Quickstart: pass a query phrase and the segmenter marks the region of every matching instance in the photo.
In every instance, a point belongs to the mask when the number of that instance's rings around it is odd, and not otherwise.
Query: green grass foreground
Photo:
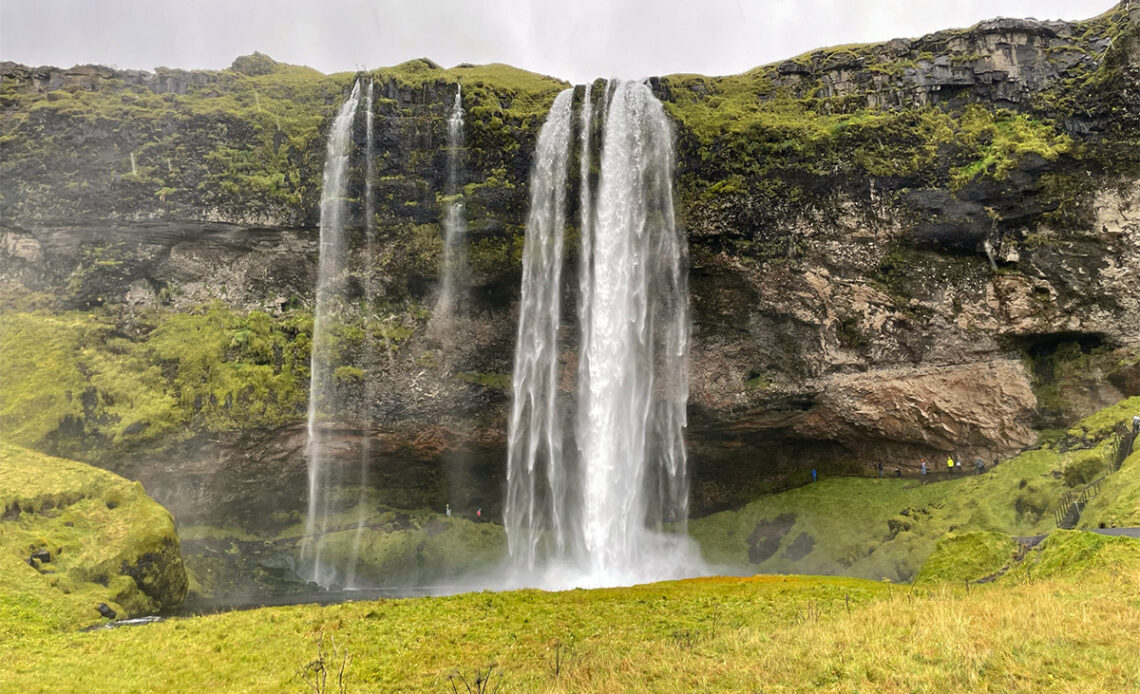
[[[0,643],[5,688],[10,691],[158,692],[181,691],[307,691],[298,671],[317,657],[318,645],[348,655],[345,677],[347,692],[449,692],[456,672],[471,681],[490,666],[500,692],[821,691],[937,692],[1135,691],[1139,683],[1136,654],[1140,646],[1140,598],[1134,560],[1139,542],[1113,542],[1113,560],[1133,563],[1131,572],[1111,561],[1076,581],[1069,577],[1035,580],[1020,576],[978,587],[952,583],[917,588],[856,579],[821,577],[773,577],[700,579],[627,588],[547,593],[534,590],[317,606],[269,608],[88,633],[59,633]],[[334,670],[327,691],[336,691]]]

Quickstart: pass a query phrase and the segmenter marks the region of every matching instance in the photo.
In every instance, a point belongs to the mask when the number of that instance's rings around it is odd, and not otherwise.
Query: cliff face
[[[918,39],[824,50],[732,77],[669,76],[651,80],[677,127],[678,213],[689,235],[694,326],[690,443],[699,510],[735,503],[814,467],[856,469],[883,459],[905,465],[946,450],[988,456],[1030,445],[1036,432],[1102,403],[1140,392],[1140,8],[1126,3],[1082,24],[998,20]],[[0,418],[8,438],[138,476],[181,519],[221,513],[255,524],[262,508],[299,509],[303,487],[303,420],[324,142],[330,118],[357,75],[323,75],[253,55],[220,72],[124,72],[89,66],[63,70],[0,64],[0,299],[4,301]],[[546,109],[564,83],[501,66],[439,68],[426,60],[361,75],[376,84],[376,224],[381,243],[374,257],[355,250],[349,288],[373,277],[381,300],[335,334],[346,371],[340,385],[357,403],[331,445],[352,465],[363,436],[375,439],[373,470],[383,500],[399,505],[480,505],[493,513],[499,498],[530,156]],[[459,81],[468,118],[462,171],[473,277],[469,318],[443,340],[426,332],[440,265],[446,118]],[[363,227],[363,163],[352,173],[351,225]],[[366,408],[378,424],[370,430],[357,424]],[[364,146],[363,118],[357,118],[355,145]]]

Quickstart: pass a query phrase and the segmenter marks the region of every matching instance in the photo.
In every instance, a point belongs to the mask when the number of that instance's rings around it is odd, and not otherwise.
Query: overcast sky
[[[578,82],[598,77],[639,77],[680,72],[732,74],[823,46],[917,36],[944,28],[963,27],[994,16],[1081,20],[1111,9],[1115,0],[359,0],[300,2],[273,0],[0,0],[0,58],[33,65],[93,63],[148,69],[158,66],[218,69],[229,65],[234,57],[259,50],[280,61],[309,65],[327,73],[385,66],[424,56],[443,64],[501,62]]]

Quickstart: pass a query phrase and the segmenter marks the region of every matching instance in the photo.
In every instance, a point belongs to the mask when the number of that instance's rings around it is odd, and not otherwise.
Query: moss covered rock
[[[403,528],[392,530],[374,527],[367,528],[361,533],[357,577],[363,581],[380,585],[397,584],[439,583],[494,566],[505,557],[506,537],[502,525],[439,516],[432,514],[411,519]],[[331,563],[342,563],[350,554],[356,530],[346,530],[326,536],[324,558]]]
[[[120,618],[171,611],[180,606],[186,595],[187,579],[171,514],[145,494],[141,484],[77,462],[51,457],[8,443],[0,442],[0,574],[0,633],[73,628],[99,621],[98,605],[105,602]]]
[[[1082,513],[1079,524],[1080,528],[1096,528],[1133,527],[1140,526],[1140,445],[1124,462],[1118,471],[1108,476],[1100,492],[1087,506]]]
[[[1091,574],[1104,572],[1120,575],[1124,566],[1133,570],[1140,562],[1140,538],[1111,536],[1088,532],[1064,530],[1055,530],[1016,567],[1010,571],[1007,580],[1036,579],[1058,577],[1079,577],[1086,578]]]
[[[998,574],[1013,561],[1019,548],[1019,543],[1003,533],[983,531],[975,531],[958,534],[950,534],[941,539],[922,567],[916,579],[916,583],[925,583],[941,581],[974,581]]]

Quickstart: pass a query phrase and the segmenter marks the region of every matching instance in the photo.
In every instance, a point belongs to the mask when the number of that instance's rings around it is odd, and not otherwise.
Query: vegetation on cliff
[[[187,579],[171,514],[147,496],[139,484],[77,462],[51,457],[5,442],[0,442],[0,599],[0,643],[39,633],[71,629],[100,621],[99,603],[106,603],[122,618],[178,609],[187,593]]]
[[[152,312],[126,315],[95,309],[90,312],[6,311],[0,317],[0,421],[8,441],[112,466],[118,454],[138,443],[190,436],[195,432],[274,427],[300,416],[306,406],[311,316],[299,310],[275,319],[257,310],[244,315],[215,302],[184,313]]]
[[[106,219],[197,219],[304,225],[316,223],[324,152],[324,129],[355,79],[375,80],[381,142],[413,141],[413,150],[388,146],[378,150],[377,171],[381,177],[399,175],[401,180],[379,185],[379,194],[414,198],[393,200],[395,208],[428,204],[428,217],[435,217],[434,200],[423,197],[443,179],[438,170],[449,98],[459,82],[466,86],[464,102],[471,117],[465,154],[478,182],[496,175],[517,181],[525,176],[528,159],[524,151],[562,82],[503,65],[463,66],[445,70],[424,59],[365,73],[322,74],[309,68],[280,64],[261,54],[241,57],[227,70],[190,72],[160,69],[152,77],[89,66],[72,69],[45,89],[35,89],[36,71],[17,66],[6,74],[0,92],[0,174],[9,184],[0,189],[0,206],[5,218],[44,221],[74,219],[75,212]]]

